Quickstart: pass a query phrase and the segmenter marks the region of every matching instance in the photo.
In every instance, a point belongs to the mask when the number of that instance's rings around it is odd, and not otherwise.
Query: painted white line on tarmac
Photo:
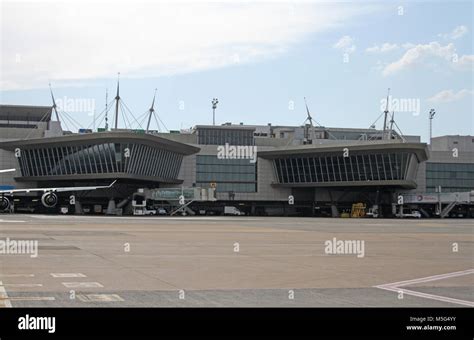
[[[27,221],[19,220],[6,220],[0,219],[0,223],[24,223]]]
[[[62,282],[63,285],[68,288],[100,288],[104,287],[103,285],[98,282]]]
[[[0,307],[2,307],[11,308],[12,306],[11,301],[10,301],[7,293],[3,285],[3,283],[4,282],[0,281]]]
[[[55,301],[55,297],[48,296],[42,297],[27,296],[23,297],[9,297],[9,300],[14,301]]]
[[[51,276],[55,278],[75,278],[79,277],[83,278],[87,277],[87,276],[81,273],[50,273]]]
[[[457,304],[474,307],[474,302],[452,298],[437,295],[419,292],[410,290],[403,288],[385,286],[385,287],[378,286],[377,288],[378,288],[399,293],[399,292],[403,292],[403,294],[415,296],[443,302],[447,302]]]
[[[0,274],[0,277],[33,277],[36,275],[32,274]]]
[[[146,220],[150,221],[171,220],[181,221],[192,220],[199,220],[203,221],[207,220],[212,221],[258,221],[262,219],[260,218],[236,217],[235,216],[223,217],[206,217],[202,216],[198,217],[166,216],[146,217],[142,217],[136,216],[137,217],[113,216],[102,216],[98,217],[94,216],[76,216],[44,215],[33,215],[30,217],[37,219],[74,219],[78,220],[85,219],[83,220],[91,219],[99,221],[101,220],[103,221],[112,219],[129,220]]]
[[[195,255],[197,254],[181,255],[176,254],[168,255],[155,255],[139,254],[125,255],[119,254],[114,257],[121,258],[145,258],[149,259],[158,258],[172,258],[170,259],[179,258],[227,258],[236,258],[236,253],[233,254],[217,254],[219,255],[211,254],[203,254]],[[332,255],[320,254],[268,254],[262,255],[248,254],[244,254],[238,253],[239,258],[254,258],[256,255],[260,258],[277,258],[300,257],[327,257]]]
[[[42,287],[43,285],[44,284],[28,283],[7,283],[9,284],[4,284],[4,286],[13,287]]]
[[[80,301],[85,302],[123,302],[124,300],[123,298],[116,294],[80,294],[76,296]]]
[[[474,269],[471,269],[467,270],[449,273],[437,275],[410,280],[402,281],[391,283],[380,285],[381,286],[393,286],[397,287],[426,282],[434,281],[443,279],[467,275],[472,274],[474,274]]]
[[[401,292],[405,294],[419,297],[438,301],[451,303],[474,307],[474,302],[471,301],[458,299],[415,291],[404,288],[399,288],[401,287],[414,284],[429,282],[434,281],[467,275],[474,274],[474,269],[467,270],[443,274],[426,277],[415,279],[402,281],[380,285],[373,287],[389,291],[397,292],[397,293]]]

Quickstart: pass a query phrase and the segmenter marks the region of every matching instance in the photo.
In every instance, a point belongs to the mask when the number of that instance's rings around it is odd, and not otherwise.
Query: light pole
[[[213,117],[213,125],[215,125],[215,111],[217,107],[218,101],[218,99],[217,98],[213,98],[212,101]]]
[[[432,122],[434,117],[436,113],[434,109],[431,109],[429,112],[430,128],[430,138],[429,143],[430,141],[430,146],[431,148],[432,138]]]

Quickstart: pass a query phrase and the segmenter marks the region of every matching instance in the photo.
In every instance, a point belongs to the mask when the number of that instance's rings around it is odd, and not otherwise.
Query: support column
[[[108,203],[108,205],[106,213],[108,215],[115,215],[116,213],[116,204],[114,199],[112,198],[111,198]]]
[[[76,198],[74,208],[75,206],[75,214],[78,215],[82,215],[83,213],[82,205],[80,201]]]
[[[328,193],[331,203],[331,213],[332,217],[340,217],[340,215],[335,201],[334,201],[332,193],[330,189],[328,189]]]

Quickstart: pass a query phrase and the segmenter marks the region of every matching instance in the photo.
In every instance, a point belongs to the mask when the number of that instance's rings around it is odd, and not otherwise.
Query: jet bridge
[[[172,215],[181,212],[183,215],[188,214],[194,215],[195,213],[189,207],[190,204],[196,201],[216,201],[215,188],[204,188],[198,187],[186,188],[183,187],[179,188],[170,188],[148,189],[139,189],[133,196],[132,205],[134,212],[138,209],[144,209],[147,200],[158,201],[166,201],[175,209],[169,214]]]
[[[411,203],[424,204],[432,204],[440,202],[444,204],[449,204],[455,202],[462,204],[467,204],[474,203],[474,191],[468,192],[457,192],[435,193],[411,194],[403,194],[403,202],[413,204]]]
[[[149,199],[154,200],[177,201],[181,200],[190,201],[215,201],[215,188],[204,188],[198,187],[186,188],[182,188],[162,188],[149,190],[147,197]]]
[[[474,191],[468,191],[466,192],[446,192],[414,194],[402,194],[403,198],[403,204],[408,204],[415,205],[419,206],[420,210],[424,211],[423,206],[436,205],[436,214],[442,218],[446,217],[452,210],[452,209],[458,205],[474,205]]]

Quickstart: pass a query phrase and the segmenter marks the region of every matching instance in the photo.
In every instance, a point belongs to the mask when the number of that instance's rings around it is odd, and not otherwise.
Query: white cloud
[[[421,44],[415,45],[408,49],[400,59],[387,65],[384,69],[382,73],[385,76],[391,75],[412,67],[427,64],[433,65],[435,62],[449,65],[449,67],[458,68],[469,68],[469,65],[472,65],[472,56],[470,55],[457,56],[454,44],[450,43],[444,46],[441,45],[437,42],[431,42],[427,44]]]
[[[402,47],[405,49],[410,49],[416,46],[415,44],[408,42],[403,44],[402,43]]]
[[[371,70],[376,71],[378,73],[382,71],[386,65],[387,64],[380,60],[378,60],[375,66],[372,67]]]
[[[380,47],[376,45],[375,45],[372,47],[365,48],[367,49],[365,51],[369,53],[376,53],[380,51]]]
[[[395,50],[396,50],[400,47],[396,44],[386,43],[383,43],[381,46],[375,45],[366,49],[366,52],[371,53],[382,53],[389,52]]]
[[[456,63],[455,61],[455,67],[460,68],[458,69],[474,70],[474,55],[464,55],[460,57]]]
[[[458,26],[452,31],[453,32],[442,34],[437,35],[443,38],[453,40],[458,39],[465,35],[468,31],[468,29],[466,26],[462,25]]]
[[[427,99],[427,101],[435,103],[444,103],[456,101],[473,94],[472,90],[463,89],[457,92],[457,93],[454,91],[450,89],[448,90],[444,90]]]
[[[356,46],[352,37],[346,35],[342,37],[333,45],[333,48],[341,50],[346,53],[352,54],[356,49]]]
[[[323,4],[276,2],[269,3],[263,2],[251,3],[231,1],[227,2],[176,2],[171,1],[145,2],[112,2],[96,1],[75,2],[41,1],[36,3],[16,2],[6,2],[2,4],[1,37],[2,42],[0,87],[4,90],[45,87],[51,79],[56,87],[66,83],[70,85],[97,78],[114,77],[119,70],[123,76],[138,77],[172,75],[224,67],[231,65],[257,62],[282,55],[311,35],[340,27],[353,17],[374,11],[373,5]]]

